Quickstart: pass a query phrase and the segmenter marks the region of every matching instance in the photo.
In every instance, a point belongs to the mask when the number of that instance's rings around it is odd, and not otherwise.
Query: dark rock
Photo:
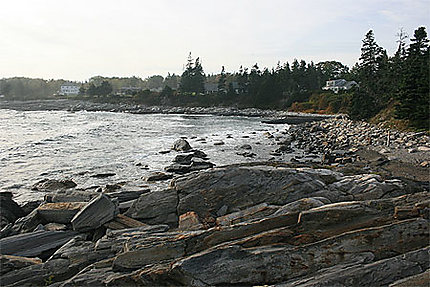
[[[114,199],[118,201],[120,203],[125,202],[139,198],[139,196],[150,191],[150,189],[139,189],[135,190],[124,190],[113,192],[103,193],[107,196],[112,199]]]
[[[184,139],[179,139],[175,141],[172,147],[172,150],[179,151],[188,151],[192,149],[189,143]]]
[[[19,256],[30,257],[41,257],[44,253],[48,251],[53,250],[61,246],[72,238],[78,234],[76,232],[68,231],[65,232],[61,231],[38,231],[35,232],[17,235],[12,236],[0,239],[1,250],[2,254]]]
[[[251,152],[238,152],[235,154],[240,155],[244,157],[248,157],[252,158],[256,156],[256,154]]]
[[[133,203],[129,210],[125,214],[125,215],[149,224],[168,224],[175,227],[178,226],[178,217],[176,208],[178,201],[178,197],[176,191],[169,189],[166,190],[154,191],[141,195],[137,201]]]
[[[4,227],[10,223],[14,223],[17,219],[24,216],[25,214],[23,210],[21,208],[12,198],[12,193],[8,192],[0,192],[0,229]]]
[[[39,215],[37,209],[35,209],[29,214],[24,217],[19,218],[13,225],[11,229],[11,234],[15,235],[21,233],[30,232],[34,230],[38,225],[44,223],[42,218]]]
[[[75,215],[71,221],[74,230],[84,231],[93,230],[101,226],[105,223],[111,220],[115,217],[118,212],[118,208],[116,204],[111,201],[106,195],[102,194],[92,200],[82,209]]]
[[[104,227],[108,228],[112,230],[116,230],[132,228],[146,226],[148,225],[138,221],[121,214],[118,214],[113,220],[109,222],[104,224]]]
[[[38,258],[32,258],[24,257],[9,255],[0,255],[0,275],[3,275],[9,272],[29,266],[39,264],[43,263],[42,262],[42,260]]]
[[[390,258],[370,263],[364,263],[336,266],[317,273],[310,278],[297,280],[284,284],[277,285],[278,287],[285,286],[297,286],[304,287],[319,286],[323,287],[340,286],[385,286],[399,279],[415,275],[424,271],[423,269],[429,266],[429,256],[430,249],[427,247]],[[411,279],[407,279],[408,284],[403,286],[429,286],[417,284],[419,282],[426,282],[428,285],[428,276],[426,281],[419,281],[413,285]],[[398,282],[392,286],[402,286]]]
[[[172,174],[168,174],[161,172],[155,172],[146,177],[146,181],[150,182],[157,181],[162,181],[171,179],[173,176]]]
[[[35,190],[45,192],[49,192],[67,189],[73,188],[77,186],[77,185],[73,180],[69,179],[63,179],[59,180],[53,179],[45,179],[38,182],[32,186],[32,189]]]
[[[101,174],[97,174],[91,175],[91,177],[96,178],[104,178],[111,177],[117,175],[114,173],[99,173]]]
[[[46,203],[37,208],[37,211],[40,217],[46,222],[51,222],[67,224],[71,222],[72,218],[87,204],[83,202],[64,202],[62,203]]]

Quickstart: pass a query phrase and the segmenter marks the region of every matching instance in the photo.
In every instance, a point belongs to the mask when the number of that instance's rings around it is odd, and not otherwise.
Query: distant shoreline
[[[101,103],[79,100],[59,99],[53,100],[36,100],[16,101],[0,100],[0,109],[7,109],[23,111],[93,111],[116,112],[123,112],[137,114],[202,114],[221,116],[233,116],[260,117],[265,119],[264,123],[275,124],[293,124],[335,117],[338,115],[325,115],[300,113],[252,108],[241,109],[232,107],[189,107],[167,106],[149,106],[136,104],[112,103]]]

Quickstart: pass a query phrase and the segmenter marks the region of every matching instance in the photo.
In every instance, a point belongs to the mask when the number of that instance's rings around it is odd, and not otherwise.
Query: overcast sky
[[[396,34],[402,26],[410,36],[418,26],[430,26],[430,0],[286,0],[119,0],[0,0],[0,78],[16,76],[77,80],[84,81],[95,75],[112,76],[136,76],[144,78],[156,74],[166,76],[167,72],[181,74],[189,52],[195,57],[200,56],[205,73],[219,73],[223,64],[229,72],[237,71],[241,65],[249,67],[256,63],[261,67],[275,67],[277,62],[291,62],[294,58],[317,62],[325,60],[337,60],[351,67],[357,62],[360,55],[361,41],[368,30],[373,28],[377,43],[386,49],[390,55],[396,51]]]

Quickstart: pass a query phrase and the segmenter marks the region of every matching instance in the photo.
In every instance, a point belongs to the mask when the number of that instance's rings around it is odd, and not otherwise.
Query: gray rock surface
[[[105,223],[115,218],[118,213],[118,206],[113,202],[106,196],[106,195],[102,194],[92,200],[74,216],[71,222],[74,230],[85,231],[92,230],[96,229],[101,226]]]

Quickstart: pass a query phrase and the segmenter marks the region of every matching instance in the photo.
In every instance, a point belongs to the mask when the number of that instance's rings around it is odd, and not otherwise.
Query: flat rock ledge
[[[249,286],[257,285],[284,286],[429,286],[429,191],[419,184],[374,174],[345,175],[329,169],[305,168],[263,164],[218,167],[175,177],[167,189],[147,191],[138,195],[128,207],[119,208],[118,197],[113,198],[101,193],[87,201],[44,203],[25,216],[15,219],[9,216],[11,222],[2,229],[0,264],[2,286]]]

